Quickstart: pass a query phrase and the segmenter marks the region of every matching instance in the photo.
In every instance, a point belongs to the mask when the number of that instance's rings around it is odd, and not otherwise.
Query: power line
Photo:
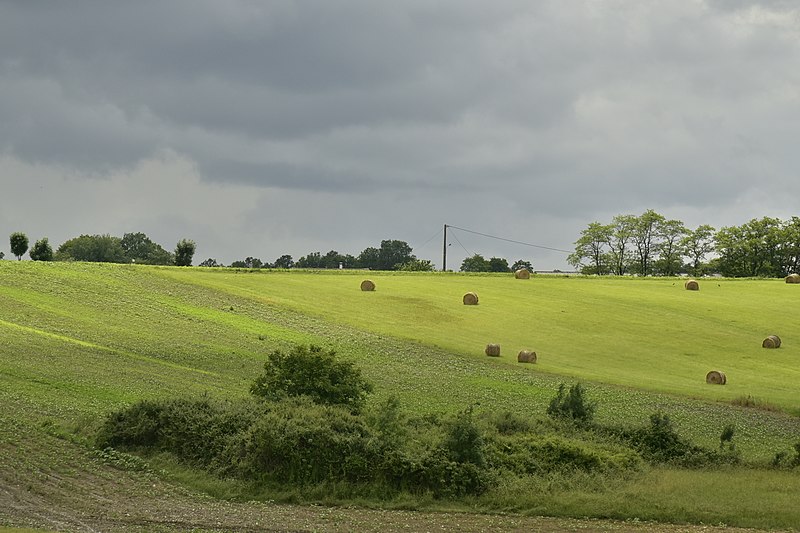
[[[414,249],[419,249],[423,248],[435,238],[442,234],[443,230],[444,229],[440,229],[439,231],[422,244],[422,245]]]
[[[486,237],[531,247],[571,254],[573,251],[566,250],[550,247],[538,245],[491,235],[471,230],[450,225],[447,225],[448,228],[456,229],[470,233]]]
[[[473,254],[467,250],[458,238],[455,233],[451,232],[451,234],[468,255],[475,255]],[[453,226],[448,226],[450,225],[446,226],[449,228],[453,228]]]

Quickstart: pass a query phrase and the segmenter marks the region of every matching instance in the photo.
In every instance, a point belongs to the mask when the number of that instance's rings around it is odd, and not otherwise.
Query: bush
[[[350,362],[337,360],[333,350],[325,351],[320,347],[312,345],[308,347],[300,345],[295,347],[287,354],[277,350],[270,354],[264,366],[264,373],[255,380],[250,390],[253,395],[267,399],[278,400],[286,397],[306,395],[319,404],[348,406],[354,412],[359,412],[364,405],[368,394],[373,390],[372,385],[362,378],[360,371]]]
[[[54,257],[53,249],[49,243],[47,237],[43,237],[43,238],[35,242],[34,246],[30,250],[29,254],[32,260],[37,261],[52,261]]]
[[[459,414],[447,424],[446,433],[443,446],[448,458],[457,463],[471,463],[479,467],[484,466],[483,441],[480,431],[472,417],[472,408],[470,407]]]
[[[568,392],[565,392],[565,385],[561,382],[556,396],[551,401],[547,409],[547,414],[554,419],[568,420],[580,425],[584,425],[588,424],[592,421],[596,407],[596,402],[589,402],[586,397],[586,393],[580,383],[571,386]]]

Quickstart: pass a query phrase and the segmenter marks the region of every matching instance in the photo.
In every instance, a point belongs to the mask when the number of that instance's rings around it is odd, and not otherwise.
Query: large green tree
[[[783,223],[777,218],[765,217],[761,219],[753,219],[740,226],[724,227],[718,231],[715,237],[718,256],[717,265],[721,274],[732,277],[781,277],[786,275],[786,266],[783,261],[785,232]]]
[[[584,274],[602,275],[609,273],[610,255],[607,248],[612,239],[613,229],[611,225],[602,224],[598,222],[591,222],[588,227],[581,232],[581,236],[575,243],[576,247],[574,252],[567,259],[570,264]]]
[[[36,241],[36,242],[29,252],[31,259],[35,261],[52,261],[54,257],[53,249],[49,243],[47,236],[42,238]]]
[[[379,259],[378,270],[398,270],[401,265],[413,260],[417,258],[412,253],[412,249],[407,242],[399,240],[382,240],[379,252]]]
[[[701,269],[704,261],[707,255],[715,251],[715,228],[709,225],[700,225],[694,230],[687,230],[686,234],[680,242],[680,246],[684,255],[689,261],[688,266],[689,273],[694,276],[698,276],[702,273]]]
[[[55,255],[55,260],[66,261],[72,260],[77,261],[123,263],[129,262],[124,250],[121,245],[121,239],[107,234],[101,235],[83,235],[70,239],[59,246]]]
[[[460,269],[463,272],[489,272],[491,268],[489,261],[479,254],[476,254],[472,256],[465,258],[462,262]]]
[[[120,244],[129,262],[160,265],[168,265],[173,263],[173,259],[169,252],[161,246],[150,239],[146,234],[139,232],[133,233],[125,233],[120,241]]]
[[[660,242],[662,225],[666,222],[665,217],[650,209],[638,217],[635,217],[632,222],[631,240],[634,246],[636,258],[633,270],[640,275],[647,276],[652,274],[652,267],[658,248]]]
[[[295,263],[291,255],[285,254],[275,260],[274,265],[273,263],[274,268],[286,269],[290,269],[294,267]]]
[[[659,227],[659,241],[657,249],[658,255],[653,264],[653,272],[657,274],[668,276],[673,276],[677,274],[682,270],[684,249],[681,244],[687,233],[684,223],[678,220],[663,220]]]
[[[191,266],[193,257],[196,250],[196,244],[193,240],[187,239],[180,239],[176,245],[174,253],[174,261],[176,266]]]
[[[633,215],[618,215],[613,218],[610,229],[608,245],[610,250],[609,256],[612,273],[618,275],[624,275],[629,272],[631,264],[633,260],[633,240],[637,224],[637,217]]]
[[[29,244],[28,238],[26,234],[21,232],[15,232],[10,235],[10,248],[12,253],[16,256],[18,260],[21,260],[22,256],[27,252]]]

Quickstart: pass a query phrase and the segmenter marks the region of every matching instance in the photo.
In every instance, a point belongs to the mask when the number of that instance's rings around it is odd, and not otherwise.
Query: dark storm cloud
[[[268,236],[283,243],[313,243],[324,225],[325,234],[353,235],[351,247],[372,244],[399,224],[412,234],[426,234],[446,221],[499,234],[514,220],[534,220],[547,230],[523,237],[558,247],[569,246],[588,221],[652,208],[699,218],[714,213],[721,220],[686,220],[714,224],[745,222],[726,218],[729,214],[786,216],[800,200],[800,152],[793,147],[800,133],[800,11],[794,2],[729,0],[643,1],[431,1],[376,2],[372,0],[107,2],[86,0],[73,2],[4,2],[0,4],[0,150],[4,165],[23,176],[45,176],[66,196],[59,172],[77,181],[109,182],[97,195],[119,190],[134,196],[144,171],[186,187],[182,200],[206,205],[224,189],[233,205],[224,211],[233,227],[203,230],[217,245],[235,249],[222,235],[276,223],[269,214],[301,212],[312,202],[319,225],[281,223],[282,231]],[[199,227],[200,218],[173,214],[166,205],[140,204],[153,212],[146,224],[167,219],[172,227]],[[770,203],[764,196],[769,189],[784,192]]]

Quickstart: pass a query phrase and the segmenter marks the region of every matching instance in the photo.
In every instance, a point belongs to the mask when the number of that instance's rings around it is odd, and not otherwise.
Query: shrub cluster
[[[667,416],[656,412],[647,427],[616,430],[591,425],[595,403],[589,402],[580,383],[568,389],[562,384],[547,411],[552,418],[575,423],[568,432],[563,424],[528,418],[507,412],[475,415],[472,407],[447,418],[431,415],[410,419],[401,412],[398,399],[392,398],[365,411],[366,397],[372,387],[351,363],[337,360],[334,353],[317,347],[297,346],[287,354],[275,351],[266,361],[264,373],[253,382],[251,398],[227,402],[198,399],[145,400],[110,415],[97,434],[96,444],[102,449],[113,448],[167,452],[186,463],[222,477],[231,477],[248,481],[306,486],[342,482],[387,494],[394,492],[428,493],[438,497],[479,495],[505,476],[544,475],[555,472],[618,473],[638,469],[643,461],[695,465],[738,460],[732,441],[734,430],[730,425],[722,431],[719,450],[707,450],[693,445],[678,435]]]

